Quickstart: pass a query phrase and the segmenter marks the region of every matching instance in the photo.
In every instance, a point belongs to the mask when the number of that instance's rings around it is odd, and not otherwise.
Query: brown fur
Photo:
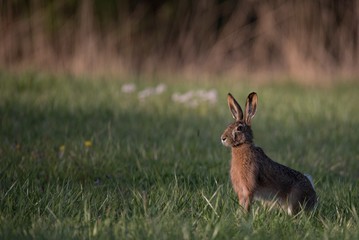
[[[235,119],[234,123],[230,124],[221,136],[222,143],[232,149],[231,167],[230,174],[233,187],[238,196],[240,205],[248,212],[253,199],[263,200],[268,202],[277,201],[281,207],[286,208],[289,214],[296,214],[303,208],[306,210],[312,210],[315,206],[317,202],[317,198],[316,193],[310,181],[306,176],[299,172],[290,168],[273,161],[266,155],[262,149],[254,145],[251,127],[251,121],[256,112],[258,98],[256,93],[250,93],[247,99],[245,112],[244,116],[240,106],[230,93],[227,100],[230,110]]]

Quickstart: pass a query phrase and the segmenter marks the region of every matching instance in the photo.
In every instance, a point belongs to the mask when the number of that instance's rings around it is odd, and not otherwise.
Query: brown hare
[[[245,111],[244,115],[240,106],[229,92],[227,99],[229,108],[235,121],[227,127],[221,137],[221,140],[224,145],[231,148],[232,152],[230,174],[233,187],[238,197],[240,205],[247,211],[249,210],[252,200],[262,200],[268,202],[278,202],[281,207],[288,211],[288,215],[297,214],[302,208],[305,210],[312,210],[316,206],[317,198],[313,183],[311,177],[271,160],[260,147],[255,146],[253,142],[253,134],[251,128],[251,120],[256,114],[258,98],[256,92],[251,92],[246,101]]]

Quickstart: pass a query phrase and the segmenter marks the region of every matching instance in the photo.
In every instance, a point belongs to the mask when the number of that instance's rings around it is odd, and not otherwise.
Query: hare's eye
[[[243,125],[239,125],[237,128],[237,131],[243,131],[243,127],[244,129]]]

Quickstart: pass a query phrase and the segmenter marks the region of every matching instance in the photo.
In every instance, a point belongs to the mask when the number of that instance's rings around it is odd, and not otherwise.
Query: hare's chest
[[[245,191],[252,189],[254,189],[255,185],[255,173],[253,169],[249,163],[245,162],[240,162],[232,161],[231,163],[231,167],[230,171],[231,181],[234,189],[237,193]]]

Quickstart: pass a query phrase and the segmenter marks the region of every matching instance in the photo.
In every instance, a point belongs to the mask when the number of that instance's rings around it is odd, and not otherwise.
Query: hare
[[[301,209],[308,210],[313,210],[317,202],[317,197],[311,177],[303,174],[286,166],[280,164],[270,159],[261,148],[254,145],[253,140],[253,135],[251,127],[251,122],[256,113],[258,98],[256,93],[252,91],[247,98],[244,115],[240,106],[229,92],[227,99],[229,108],[235,121],[227,127],[221,136],[221,140],[224,146],[231,147],[232,156],[231,161],[230,176],[234,190],[238,196],[240,205],[248,212],[253,199],[268,202],[277,202],[283,208],[288,211],[288,215],[297,214]]]

